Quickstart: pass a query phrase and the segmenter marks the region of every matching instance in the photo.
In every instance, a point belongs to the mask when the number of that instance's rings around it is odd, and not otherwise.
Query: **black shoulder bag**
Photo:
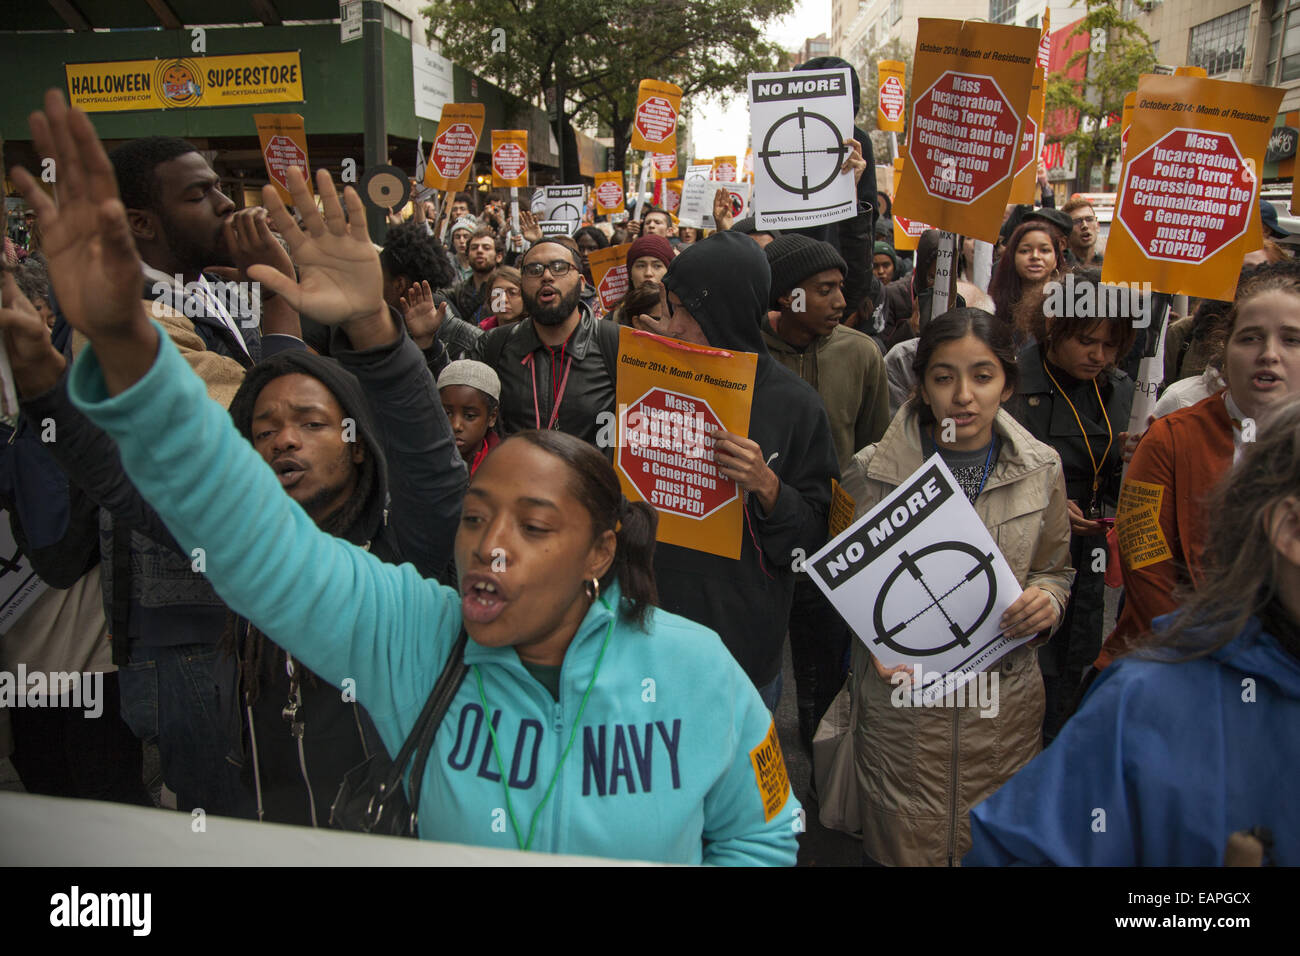
[[[416,722],[394,760],[389,760],[386,753],[376,752],[345,775],[331,807],[329,825],[342,830],[418,838],[418,808],[423,777],[434,739],[444,716],[468,671],[464,658],[467,635],[463,629]],[[402,787],[403,770],[413,754],[409,803]]]

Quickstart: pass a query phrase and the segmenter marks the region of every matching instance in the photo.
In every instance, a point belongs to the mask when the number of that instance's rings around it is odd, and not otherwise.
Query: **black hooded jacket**
[[[832,244],[848,265],[843,294],[849,310],[857,308],[869,288],[877,216],[878,190],[874,153],[869,134],[855,125],[853,135],[860,145],[866,168],[858,184],[858,214],[854,217],[836,222],[791,231]],[[843,58],[828,56],[813,58],[798,66],[795,70],[820,70],[849,68],[855,117],[861,109],[861,84],[855,69]]]
[[[362,442],[373,473],[355,515],[346,527],[324,528],[394,565],[413,558],[426,576],[446,566],[465,479],[448,425],[437,400],[436,387],[417,347],[403,335],[396,348],[385,346],[359,353],[351,351],[346,336],[335,330],[330,351],[353,365],[390,364],[389,375],[367,380],[372,394],[367,395],[357,377],[335,360],[300,351],[283,353],[250,368],[230,407],[232,419],[245,438],[252,440],[252,416],[258,395],[273,380],[288,374],[307,374],[326,385],[346,416],[355,422],[355,439]],[[295,679],[288,676],[288,655],[265,637],[255,693],[250,695],[251,682],[245,681],[245,729],[250,757],[244,764],[244,777],[258,795],[259,815],[267,821],[326,826],[330,808],[344,774],[383,746],[370,718],[355,700],[293,661]],[[446,472],[447,496],[425,497],[419,511],[445,512],[439,547],[430,552],[420,546],[408,558],[398,526],[411,531],[414,502],[402,491],[408,482],[430,488],[418,475],[393,474],[393,523],[389,523],[390,477],[385,450],[403,439],[394,432],[422,432],[418,417],[443,418],[435,432],[447,439],[426,444],[427,454],[416,459],[431,472]],[[409,398],[413,419],[400,429],[400,399],[382,394],[388,381]],[[249,626],[241,620],[237,631],[241,644]],[[376,422],[371,405],[382,411],[382,422]],[[301,753],[294,726],[301,727]],[[298,704],[291,720],[284,714]]]
[[[816,390],[769,356],[760,331],[770,292],[770,271],[763,250],[747,236],[720,231],[673,260],[663,284],[678,296],[714,347],[759,354],[748,437],[756,442],[781,484],[775,508],[767,515],[754,495],[747,496],[741,556],[735,560],[663,543],[656,546],[655,569],[662,607],[716,630],[756,687],[771,683],[780,672],[783,642],[792,601],[796,560],[809,557],[827,541],[827,520],[832,478],[839,478],[837,459],[824,406]]]

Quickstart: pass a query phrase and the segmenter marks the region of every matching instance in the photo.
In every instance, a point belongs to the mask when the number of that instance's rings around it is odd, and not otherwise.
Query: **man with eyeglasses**
[[[1085,267],[1101,268],[1103,260],[1103,253],[1095,248],[1100,234],[1096,215],[1092,206],[1083,198],[1073,198],[1062,207],[1062,212],[1070,217],[1073,222],[1073,226],[1067,238],[1070,253],[1078,264]]]
[[[525,318],[514,324],[486,332],[449,314],[437,323],[437,338],[449,343],[472,337],[473,346],[462,356],[484,362],[496,371],[501,383],[499,422],[505,434],[534,428],[560,430],[596,445],[601,413],[615,411],[615,384],[619,326],[596,319],[582,298],[581,254],[572,237],[548,236],[536,241],[524,254],[519,266]]]

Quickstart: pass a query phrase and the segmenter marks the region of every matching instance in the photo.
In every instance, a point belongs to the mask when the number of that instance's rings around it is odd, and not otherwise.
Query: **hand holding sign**
[[[272,186],[263,187],[263,199],[278,231],[284,236],[302,275],[298,282],[265,264],[251,265],[248,275],[282,296],[299,312],[327,325],[349,324],[350,334],[354,326],[374,322],[377,327],[388,324],[380,262],[366,229],[365,209],[359,194],[349,186],[343,192],[348,211],[347,219],[327,169],[317,171],[317,187],[324,209],[324,217],[317,209],[301,173],[295,166],[287,171],[290,192],[307,232],[297,226]]]
[[[862,155],[861,144],[853,137],[847,137],[844,141],[844,145],[849,148],[849,153],[840,171],[841,174],[853,171],[855,187],[860,182],[866,168],[866,162]]]
[[[1036,587],[1028,587],[1006,610],[1000,620],[999,626],[1004,637],[1013,640],[1029,637],[1055,626],[1058,616],[1055,603],[1046,592]]]
[[[720,428],[712,432],[717,470],[722,475],[733,480],[742,490],[756,495],[765,513],[769,513],[775,508],[780,489],[780,480],[767,464],[760,446],[751,439],[730,433]]]

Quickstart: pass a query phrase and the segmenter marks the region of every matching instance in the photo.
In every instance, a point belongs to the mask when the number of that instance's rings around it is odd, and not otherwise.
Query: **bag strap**
[[[418,836],[418,824],[419,802],[426,765],[432,749],[433,742],[444,717],[467,674],[469,669],[463,657],[468,638],[463,628],[444,670],[430,696],[434,708],[417,746],[409,780],[411,817],[409,823],[409,830],[412,836]]]
[[[468,669],[464,661],[464,652],[468,638],[463,627],[457,641],[453,646],[447,662],[415,723],[393,761],[377,795],[377,806],[367,810],[378,817],[386,800],[400,790],[404,768],[414,753],[416,759],[411,778],[412,797],[410,801],[411,815],[408,825],[413,836],[417,824],[418,802],[420,783],[433,739],[451,701],[463,680]]]

